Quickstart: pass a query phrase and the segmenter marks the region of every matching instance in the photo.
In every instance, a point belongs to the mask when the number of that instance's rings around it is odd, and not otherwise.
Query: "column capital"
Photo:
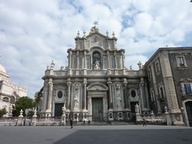
[[[109,81],[106,83],[110,86],[113,84],[111,83],[113,82]]]
[[[71,82],[67,82],[67,85],[70,86],[71,86]]]
[[[54,85],[53,84],[53,82],[49,81],[48,84],[50,86]]]
[[[87,83],[87,82],[83,82],[83,83],[86,87]]]

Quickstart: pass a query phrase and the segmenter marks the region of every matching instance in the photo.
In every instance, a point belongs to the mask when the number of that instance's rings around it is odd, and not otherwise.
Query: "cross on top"
[[[94,21],[93,23],[95,26],[96,28],[96,25],[99,25],[98,21]]]

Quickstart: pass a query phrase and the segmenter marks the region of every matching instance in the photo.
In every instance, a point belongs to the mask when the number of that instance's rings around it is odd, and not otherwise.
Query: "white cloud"
[[[118,48],[122,48],[126,50],[125,62],[128,69],[131,64],[134,69],[138,69],[137,64],[139,60],[143,63],[148,59],[147,55],[153,53],[159,47],[168,45],[170,46],[174,46],[185,41],[186,39],[186,35],[191,36],[191,30],[192,21],[191,17],[192,13],[191,4],[188,0],[180,1],[182,0],[123,0],[119,1],[103,0],[76,0],[72,1],[60,0],[35,0],[31,1],[17,0],[0,1],[0,45],[1,63],[11,75],[11,79],[17,83],[20,83],[28,89],[28,96],[33,97],[34,93],[42,87],[43,82],[41,79],[48,64],[49,66],[53,59],[56,63],[56,69],[67,65],[67,49],[75,46],[74,38],[79,30],[82,36],[83,29],[88,34],[95,20],[99,20],[99,29],[101,33],[105,35],[107,29],[111,37],[113,30],[118,38],[117,44]],[[190,40],[187,44],[192,44]]]
[[[140,14],[136,15],[135,20],[135,24],[134,29],[140,34],[144,35],[148,35],[150,31],[151,26],[153,21],[152,17],[148,14],[146,13],[138,13]]]
[[[133,70],[138,70],[139,69],[138,64],[140,62],[141,62],[143,66],[148,59],[149,58],[143,55],[127,55],[125,58],[125,65],[129,70],[131,65]]]

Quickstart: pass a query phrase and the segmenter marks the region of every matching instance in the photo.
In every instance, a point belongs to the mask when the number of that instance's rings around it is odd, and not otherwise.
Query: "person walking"
[[[143,118],[143,126],[147,126],[145,118]]]
[[[70,122],[71,130],[73,127],[73,121],[71,117]]]

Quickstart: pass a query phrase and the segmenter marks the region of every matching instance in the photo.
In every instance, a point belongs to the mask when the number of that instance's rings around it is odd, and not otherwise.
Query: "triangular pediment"
[[[103,84],[99,83],[95,83],[90,85],[87,87],[88,92],[89,91],[107,91],[108,89],[108,87]]]

